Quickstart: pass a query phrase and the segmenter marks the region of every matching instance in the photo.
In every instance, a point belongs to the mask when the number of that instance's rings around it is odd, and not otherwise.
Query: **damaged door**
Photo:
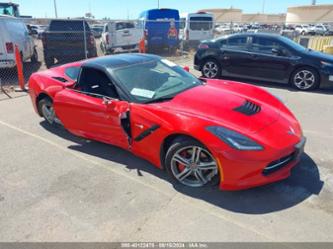
[[[57,116],[68,130],[77,135],[87,138],[115,145],[127,149],[129,145],[128,135],[122,126],[122,118],[126,117],[129,106],[128,102],[109,98],[107,97],[97,97],[71,89],[64,89],[55,96],[54,103],[55,112]]]

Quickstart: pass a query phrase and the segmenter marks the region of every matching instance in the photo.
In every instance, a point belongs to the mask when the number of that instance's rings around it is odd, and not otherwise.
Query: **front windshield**
[[[281,37],[282,41],[287,45],[293,49],[299,51],[304,51],[308,49],[290,39],[286,37],[282,36]]]
[[[156,60],[121,68],[114,70],[114,77],[123,85],[127,92],[131,95],[135,102],[139,103],[154,102],[155,100],[172,97],[185,90],[202,84],[202,82],[194,76],[172,62],[164,59],[160,60]]]

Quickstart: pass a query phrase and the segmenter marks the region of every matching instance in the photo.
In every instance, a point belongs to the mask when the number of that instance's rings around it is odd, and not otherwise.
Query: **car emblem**
[[[296,135],[295,130],[291,127],[289,127],[289,131],[287,133],[290,135]]]

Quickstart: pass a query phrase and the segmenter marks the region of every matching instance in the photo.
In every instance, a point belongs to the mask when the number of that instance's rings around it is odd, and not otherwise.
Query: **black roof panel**
[[[160,59],[160,57],[155,55],[145,54],[139,54],[135,53],[133,54],[123,54],[106,56],[90,59],[83,63],[83,66],[94,67],[102,68],[107,69],[112,69],[129,66],[135,64],[145,63],[146,62]]]

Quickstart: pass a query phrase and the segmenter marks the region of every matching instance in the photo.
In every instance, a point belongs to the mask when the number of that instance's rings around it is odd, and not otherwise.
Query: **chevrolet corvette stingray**
[[[172,62],[158,56],[145,54],[122,54],[91,59],[59,66],[42,72],[34,73],[29,80],[29,91],[35,111],[51,125],[62,125],[70,132],[78,136],[114,145],[130,151],[134,154],[147,160],[158,168],[165,169],[174,183],[194,187],[200,187],[211,184],[219,184],[220,189],[235,190],[250,188],[284,179],[289,176],[292,168],[299,162],[305,143],[300,125],[294,116],[280,100],[262,88],[232,81],[207,79],[199,79]]]

